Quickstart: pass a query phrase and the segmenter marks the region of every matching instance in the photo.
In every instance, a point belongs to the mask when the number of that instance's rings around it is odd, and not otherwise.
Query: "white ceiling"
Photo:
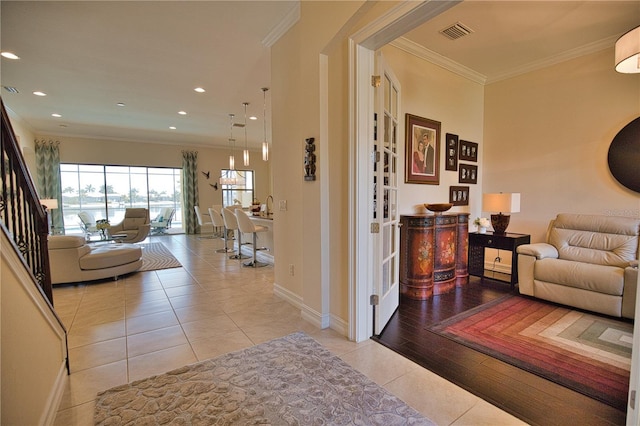
[[[230,135],[230,112],[236,115],[235,122],[244,122],[243,102],[249,102],[248,115],[258,115],[259,121],[249,121],[247,128],[249,144],[257,149],[263,137],[263,87],[270,87],[269,45],[296,18],[297,1],[133,1],[125,2],[103,1],[4,1],[0,2],[1,35],[0,50],[15,52],[22,59],[15,61],[2,58],[0,76],[2,86],[15,87],[20,93],[1,92],[4,103],[38,132],[54,135],[215,146],[225,146]],[[640,1],[468,1],[460,3],[408,33],[394,44],[481,82],[491,82],[576,56],[612,46],[617,37],[640,23]],[[459,21],[475,31],[471,35],[452,41],[439,34],[439,30]],[[244,130],[236,128],[233,135],[241,144],[244,140]],[[47,97],[36,97],[31,93],[37,90],[47,93]],[[203,95],[193,91],[198,85],[208,90]],[[62,118],[52,118],[51,113],[61,114]],[[180,110],[187,111],[187,116],[177,115]]]

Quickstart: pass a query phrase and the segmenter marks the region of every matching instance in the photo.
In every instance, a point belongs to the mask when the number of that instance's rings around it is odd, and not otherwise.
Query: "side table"
[[[530,235],[526,234],[509,233],[499,234],[491,232],[483,233],[469,232],[469,254],[468,269],[470,275],[478,276],[484,278],[485,262],[485,248],[490,248],[511,251],[512,257],[510,283],[512,290],[518,281],[517,258],[517,254],[516,250],[518,246],[530,243]]]

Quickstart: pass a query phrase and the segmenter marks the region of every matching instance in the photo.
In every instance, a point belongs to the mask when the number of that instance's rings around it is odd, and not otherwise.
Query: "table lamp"
[[[51,210],[59,208],[58,207],[58,200],[56,199],[40,199],[40,203],[44,206],[47,211],[47,216],[50,233],[53,234],[54,232],[53,222],[51,216]]]
[[[515,213],[520,211],[520,193],[488,193],[483,195],[483,211],[495,213],[497,212],[497,214],[491,214],[491,222],[495,234],[504,234],[508,225],[511,217],[502,213]]]

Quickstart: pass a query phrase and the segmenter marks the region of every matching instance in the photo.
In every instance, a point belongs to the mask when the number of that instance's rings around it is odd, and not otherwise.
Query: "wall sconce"
[[[640,25],[621,36],[615,43],[615,68],[617,72],[624,73],[640,73]]]
[[[509,224],[510,216],[502,213],[515,213],[520,211],[520,193],[488,193],[483,195],[483,211],[490,212],[498,212],[498,214],[491,214],[491,222],[495,234],[504,234]]]
[[[306,138],[305,155],[304,168],[305,172],[304,181],[316,181],[315,171],[316,173],[316,166],[315,143],[314,144],[315,138]]]

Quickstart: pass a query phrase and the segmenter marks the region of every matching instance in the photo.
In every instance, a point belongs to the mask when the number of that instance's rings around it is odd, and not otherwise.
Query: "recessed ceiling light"
[[[119,107],[124,107],[125,105],[126,104],[122,102],[118,102],[116,105]]]
[[[259,119],[255,116],[254,116],[247,117],[251,120],[257,120]]]
[[[34,91],[33,94],[37,96],[41,96],[42,97],[47,96],[46,93],[39,91]]]
[[[174,126],[170,126],[169,129],[174,130],[178,129]]]
[[[56,113],[52,113],[51,116],[57,118],[61,118],[62,116],[60,114]]]
[[[204,88],[200,87],[197,87],[193,90],[199,93],[204,93],[206,90]]]
[[[183,111],[179,111],[178,114],[183,115],[187,115],[187,112]]]
[[[0,53],[1,56],[6,58],[15,60],[20,59],[17,55],[11,52],[7,51],[4,51]]]

